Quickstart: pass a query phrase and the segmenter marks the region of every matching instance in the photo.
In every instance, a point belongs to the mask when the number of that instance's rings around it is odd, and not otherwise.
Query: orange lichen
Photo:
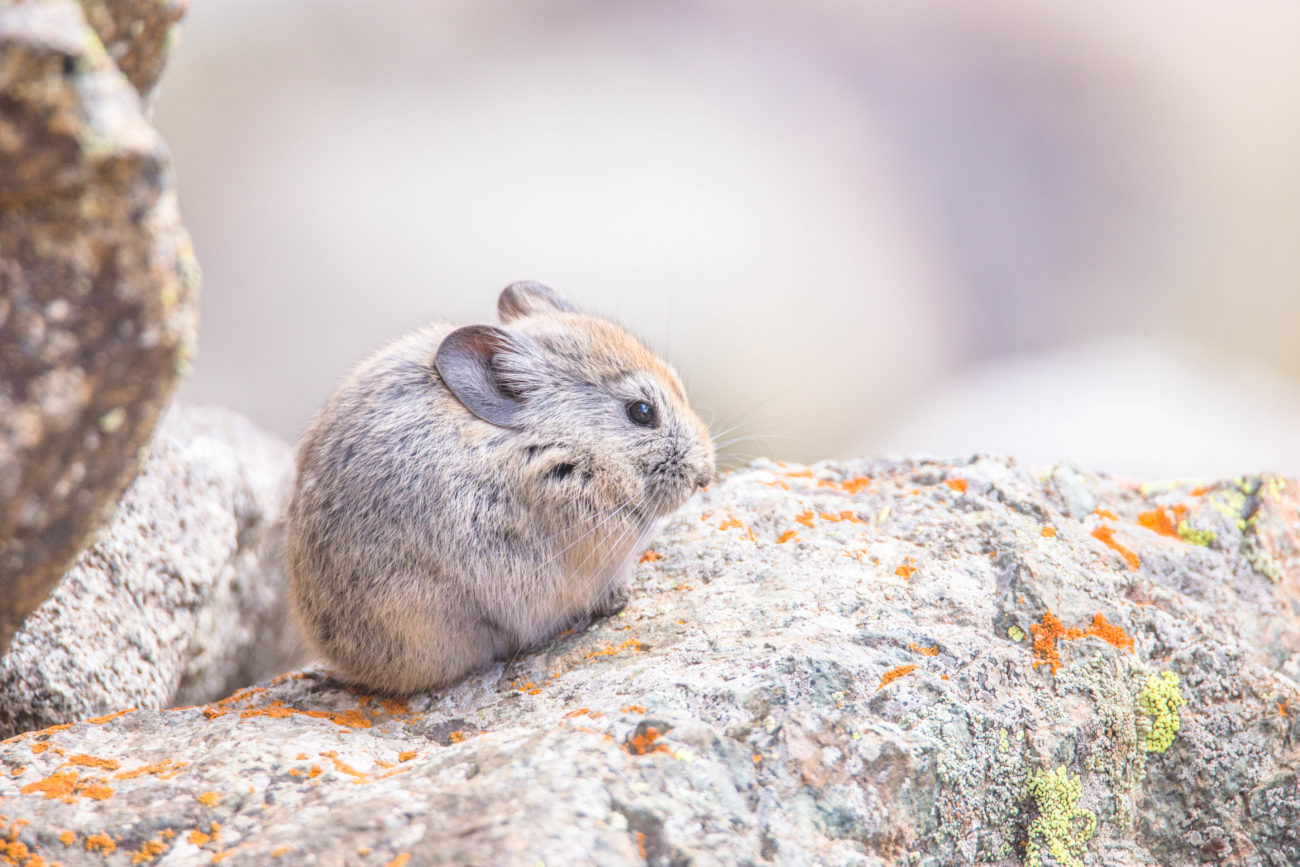
[[[920,654],[933,657],[939,654],[939,647],[937,644],[930,647],[919,646],[917,643],[913,642],[908,645],[909,649]]]
[[[136,864],[153,859],[161,855],[167,851],[167,845],[160,840],[149,840],[143,844],[141,848],[133,853],[132,863]]]
[[[630,713],[645,714],[648,709],[644,706],[632,704],[621,707],[621,711],[625,713]]]
[[[1126,633],[1124,629],[1108,622],[1102,613],[1096,613],[1091,624],[1084,634],[1101,638],[1115,647],[1133,652],[1135,647],[1134,639]]]
[[[215,807],[219,803],[220,795],[214,791],[208,791],[196,796],[196,800],[208,807]]]
[[[663,734],[655,727],[646,727],[643,732],[636,733],[629,737],[623,745],[623,750],[632,755],[643,756],[655,752],[671,753],[670,749],[666,744],[658,742]]]
[[[1086,629],[1066,628],[1056,616],[1048,611],[1044,613],[1042,624],[1031,624],[1029,628],[1034,637],[1032,646],[1033,658],[1032,667],[1036,669],[1040,664],[1047,664],[1054,676],[1062,663],[1056,645],[1057,640],[1076,640],[1085,636],[1096,636],[1121,649],[1134,650],[1134,639],[1121,628],[1108,622],[1102,613],[1095,614],[1091,625]]]
[[[448,737],[451,743],[460,743],[464,742],[467,736],[465,731],[461,730],[457,730],[450,733]]]
[[[50,746],[48,742],[38,742],[31,745],[30,749],[35,754],[40,754],[46,751]]]
[[[1286,717],[1288,716],[1288,709],[1289,699],[1277,703],[1278,712],[1281,716]]]
[[[794,530],[787,530],[778,537],[777,542],[779,544],[783,544],[794,539],[798,539],[798,532]]]
[[[639,560],[640,563],[655,562],[662,559],[662,555],[656,551],[648,549],[643,554]]]
[[[622,651],[627,649],[631,649],[637,651],[643,651],[643,644],[638,639],[628,639],[618,646],[608,645],[603,648],[592,650],[583,655],[586,659],[591,659],[599,657],[616,655]]]
[[[70,830],[65,830],[58,837],[59,842],[66,846],[72,845],[75,841],[76,835],[74,831]]]
[[[907,558],[905,563],[900,565],[894,570],[896,575],[910,580],[910,577],[917,571],[916,567],[912,564],[911,558]]]
[[[1166,536],[1178,538],[1177,525],[1174,519],[1164,507],[1159,507],[1155,509],[1142,512],[1138,515],[1138,524],[1143,527]]]
[[[1044,613],[1042,624],[1031,624],[1029,628],[1033,636],[1032,650],[1034,658],[1031,667],[1035,669],[1041,664],[1048,664],[1053,674],[1057,672],[1061,663],[1055,642],[1059,638],[1071,639],[1083,636],[1082,630],[1065,628],[1059,619],[1049,611]]]
[[[87,851],[99,851],[105,855],[111,854],[116,848],[116,844],[114,840],[106,834],[101,833],[93,835],[87,836],[85,840],[85,847]]]
[[[85,720],[89,724],[101,725],[117,718],[135,711],[137,708],[131,707],[105,715]]]
[[[870,485],[871,479],[865,476],[861,476],[843,480],[839,485],[840,489],[850,494],[856,494]]]
[[[1114,538],[1114,531],[1111,526],[1102,524],[1093,530],[1090,534],[1121,555],[1127,563],[1130,569],[1135,571],[1139,568],[1140,562],[1138,555],[1133,551],[1118,542]]]
[[[386,698],[381,700],[381,704],[385,712],[391,715],[396,714],[405,714],[409,713],[409,707],[408,703],[405,699],[395,698]]]
[[[914,664],[903,664],[895,667],[887,671],[882,675],[881,682],[878,687],[878,691],[897,679],[913,672],[918,667]]]
[[[794,521],[810,528],[813,527],[815,515],[811,510],[806,510],[795,517]]]
[[[100,784],[88,784],[77,793],[96,800],[103,800],[109,798],[114,794],[114,790],[110,787]]]
[[[647,861],[647,853],[645,845],[646,835],[640,831],[634,831],[638,854],[639,858],[643,861]]]
[[[531,681],[527,682],[522,682],[517,679],[513,682],[513,687],[518,690],[527,694],[534,695],[541,693],[541,687]]]
[[[191,830],[187,838],[189,843],[195,846],[200,847],[204,846],[214,838],[213,834],[205,833],[196,828]]]
[[[77,765],[98,768],[111,771],[116,770],[120,767],[120,763],[114,759],[103,758],[92,756],[85,754],[76,754],[67,758],[64,765]]]
[[[327,751],[319,754],[324,758],[329,759],[337,771],[354,777],[364,779],[367,775],[339,759],[336,751]]]
[[[57,798],[70,803],[77,797],[88,797],[99,800],[105,799],[113,794],[113,789],[102,785],[102,781],[90,779],[82,780],[76,770],[56,771],[47,778],[27,784],[19,791],[23,794],[42,793],[47,800]]]
[[[588,708],[584,706],[576,709],[564,714],[564,718],[568,718],[587,715],[588,711]]]
[[[820,517],[824,520],[835,523],[847,521],[851,523],[866,524],[867,522],[858,517],[852,510],[843,510],[838,515],[827,513],[820,513]]]
[[[1051,525],[1046,525],[1041,528],[1041,535],[1044,537],[1051,538],[1057,536],[1057,528]]]
[[[750,540],[756,543],[757,539],[754,534],[752,529],[748,527],[737,518],[732,517],[725,520],[718,525],[718,529],[724,531],[729,529],[738,528],[744,530],[748,536]]]
[[[410,853],[406,852],[400,853],[394,858],[386,863],[384,867],[404,867],[409,861],[411,857]]]
[[[954,478],[945,480],[945,484],[956,492],[963,493],[967,490],[968,486],[967,480],[963,478]]]
[[[813,479],[813,474],[810,469],[803,469],[803,470],[787,472],[785,475],[790,478],[804,478]]]
[[[271,857],[278,858],[293,850],[293,845],[282,845],[273,850],[269,853]]]
[[[1213,485],[1203,485],[1195,488],[1190,492],[1190,496],[1197,497],[1201,497],[1215,488]]]
[[[317,764],[313,764],[309,767],[308,774],[309,778],[313,779],[319,776],[323,773],[323,769]]]
[[[173,759],[167,759],[162,761],[148,764],[115,774],[113,779],[131,779],[145,775],[155,775],[162,779],[172,779],[187,763],[177,761]]]
[[[779,480],[775,480],[771,481],[765,481],[760,483],[774,487],[778,487],[786,491],[790,490],[789,485],[783,481]]]
[[[338,725],[353,728],[369,728],[373,723],[357,708],[342,711],[307,710],[285,706],[281,700],[275,700],[265,707],[249,708],[240,712],[240,718],[266,717],[278,719],[288,718],[294,715],[299,715],[328,720]],[[218,716],[227,711],[222,711]]]
[[[412,760],[418,755],[418,751],[414,750],[407,751],[402,751],[398,753],[398,760],[401,762],[406,762]]]
[[[1099,507],[1094,509],[1094,515],[1111,520],[1119,520],[1118,516],[1113,512],[1107,509]]]

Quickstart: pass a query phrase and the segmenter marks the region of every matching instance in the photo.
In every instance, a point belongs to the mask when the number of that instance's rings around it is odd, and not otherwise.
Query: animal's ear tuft
[[[457,399],[473,414],[483,420],[502,427],[513,428],[518,426],[522,400],[519,392],[503,379],[499,356],[520,351],[516,338],[500,327],[485,325],[473,325],[457,329],[443,339],[436,354],[435,366],[440,377]]]
[[[577,308],[558,292],[543,284],[531,281],[520,281],[507,286],[502,292],[498,301],[499,317],[504,325],[520,317],[537,314],[578,312]]]

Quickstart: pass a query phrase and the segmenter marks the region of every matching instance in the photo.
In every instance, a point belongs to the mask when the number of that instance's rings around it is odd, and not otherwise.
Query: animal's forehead
[[[520,329],[552,355],[568,363],[583,375],[598,382],[611,384],[630,379],[648,379],[664,383],[672,394],[684,403],[687,399],[679,378],[673,370],[638,340],[618,325],[598,318],[582,315],[549,316],[544,324],[539,316]]]

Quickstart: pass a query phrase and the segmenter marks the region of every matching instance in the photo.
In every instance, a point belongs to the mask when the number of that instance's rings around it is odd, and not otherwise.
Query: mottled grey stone
[[[345,688],[320,668],[308,668],[204,707],[132,713],[18,737],[0,747],[0,797],[17,843],[71,864],[600,864],[945,865],[949,864],[1278,865],[1297,863],[1300,613],[1299,489],[1278,479],[1247,478],[1200,488],[1188,483],[1152,486],[1071,470],[1071,505],[1093,500],[1098,511],[1070,517],[1051,473],[1038,476],[1003,458],[978,457],[965,461],[858,461],[801,467],[760,464],[717,483],[674,516],[637,570],[632,598],[624,613],[474,674],[446,691],[387,701]],[[1175,673],[1185,705],[1169,714],[1145,712],[1148,684],[1166,670]],[[1181,722],[1165,753],[1146,750],[1157,727]],[[1047,774],[1078,785],[1078,794],[1030,786]],[[1048,852],[1053,835],[1076,834],[1077,854]],[[1050,611],[1061,621],[1053,660],[1043,633]]]
[[[214,408],[173,407],[157,430],[145,469],[130,486],[108,526],[25,623],[0,662],[0,734],[63,723],[129,706],[159,708],[216,699],[241,686],[283,671],[298,648],[287,622],[278,522],[287,501],[292,475],[292,456],[288,445],[257,430],[239,415]]]
[[[106,518],[139,467],[138,456],[194,347],[198,277],[190,241],[180,222],[167,151],[148,118],[142,98],[154,85],[180,5],[152,0],[87,0],[84,8],[71,0],[35,0],[0,5],[0,650]]]

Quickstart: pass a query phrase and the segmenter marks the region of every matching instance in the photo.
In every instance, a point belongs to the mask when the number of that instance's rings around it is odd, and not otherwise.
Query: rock
[[[147,0],[86,0],[85,9],[70,0],[0,4],[0,313],[0,653],[25,616],[38,605],[94,531],[102,525],[139,467],[139,455],[194,346],[198,276],[189,240],[180,222],[167,151],[147,117],[142,99],[155,81],[180,4]],[[109,43],[107,52],[87,15]]]
[[[110,524],[24,624],[0,663],[0,734],[65,723],[127,706],[158,708],[219,698],[234,689],[281,672],[294,661],[298,646],[287,623],[278,521],[288,499],[294,469],[290,448],[229,411],[207,408],[173,408],[160,424],[146,467],[129,488]]]
[[[82,13],[99,38],[106,51],[146,104],[151,107],[157,84],[167,60],[169,48],[177,36],[177,25],[187,10],[189,0],[81,0]]]
[[[1300,800],[1300,488],[1276,477],[1147,486],[1077,470],[1037,476],[1006,459],[978,457],[965,461],[856,461],[803,468],[760,463],[713,486],[674,516],[637,569],[635,593],[623,614],[489,668],[440,693],[388,700],[346,688],[317,667],[299,671],[202,707],[129,712],[20,736],[0,746],[0,790],[11,844],[64,863],[367,864],[1079,864],[1278,865],[1298,863]],[[1073,519],[1063,509],[1089,499],[1097,511]]]

